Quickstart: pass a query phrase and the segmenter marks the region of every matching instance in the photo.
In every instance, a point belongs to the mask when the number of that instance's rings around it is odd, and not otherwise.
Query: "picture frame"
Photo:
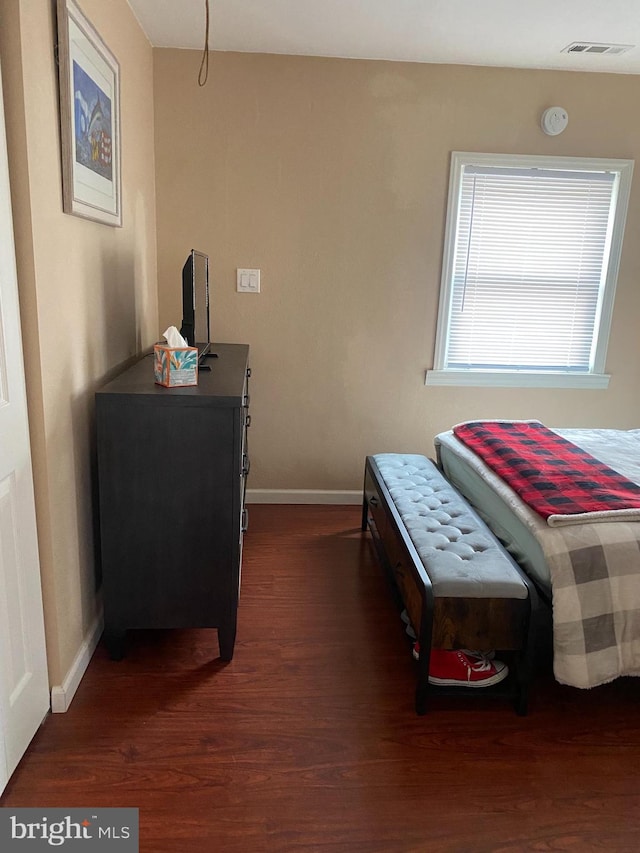
[[[57,0],[58,44],[63,200],[63,212],[117,227],[122,226],[120,127],[120,68],[117,60],[74,0]]]

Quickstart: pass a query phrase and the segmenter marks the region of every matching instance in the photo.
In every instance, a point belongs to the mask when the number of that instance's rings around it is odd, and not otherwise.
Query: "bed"
[[[438,463],[447,478],[475,508],[552,605],[554,634],[554,675],[559,682],[581,688],[594,687],[624,675],[640,675],[640,513],[619,516],[610,520],[582,521],[564,526],[552,526],[526,504],[477,454],[458,439],[452,430],[435,436],[435,446]],[[635,483],[640,484],[640,430],[580,429],[553,429],[554,433],[568,440]]]

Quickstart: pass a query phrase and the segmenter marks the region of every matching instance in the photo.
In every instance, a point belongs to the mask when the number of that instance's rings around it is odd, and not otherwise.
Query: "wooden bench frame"
[[[415,704],[418,715],[426,713],[428,695],[436,693],[454,695],[508,695],[512,697],[518,714],[523,715],[527,713],[529,683],[533,669],[534,647],[534,628],[538,607],[538,597],[534,585],[517,564],[513,563],[528,591],[527,599],[458,597],[439,597],[435,595],[429,573],[413,544],[373,457],[366,457],[363,494],[362,531],[370,530],[377,553],[397,594],[397,604],[405,608],[418,637],[420,652]],[[428,681],[430,652],[432,647],[440,649],[470,648],[481,651],[492,649],[508,653],[510,673],[507,679],[494,687],[471,688],[433,686]]]

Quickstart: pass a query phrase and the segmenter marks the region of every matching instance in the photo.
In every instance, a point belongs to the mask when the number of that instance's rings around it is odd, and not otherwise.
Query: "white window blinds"
[[[603,290],[607,272],[619,177],[616,172],[464,165],[462,170],[452,270],[450,314],[444,368],[588,372],[592,369]]]

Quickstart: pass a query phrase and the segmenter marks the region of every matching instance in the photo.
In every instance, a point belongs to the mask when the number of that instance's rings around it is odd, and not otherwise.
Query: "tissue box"
[[[175,348],[157,343],[154,347],[154,366],[155,382],[166,387],[175,387],[192,386],[198,384],[198,350],[194,347]]]

